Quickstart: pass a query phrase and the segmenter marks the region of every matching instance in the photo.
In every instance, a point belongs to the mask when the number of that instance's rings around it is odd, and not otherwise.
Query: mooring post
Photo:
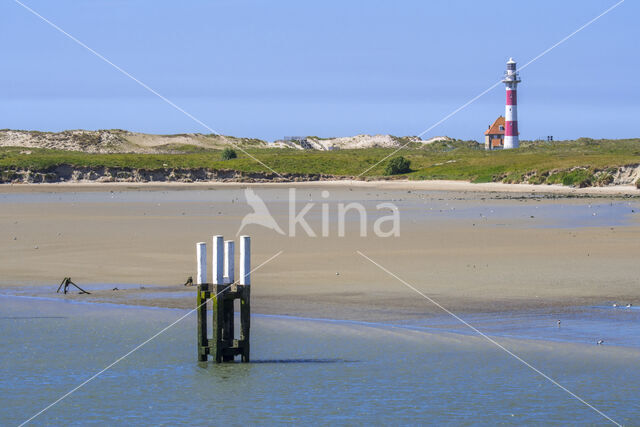
[[[250,237],[241,235],[240,246],[240,284],[235,283],[235,244],[232,240],[224,241],[223,236],[218,235],[213,237],[212,260],[212,283],[206,283],[206,270],[201,274],[206,264],[206,243],[197,243],[198,281],[198,357],[199,361],[206,361],[210,354],[218,363],[234,361],[235,356],[240,355],[243,362],[249,362],[250,291]],[[235,339],[234,326],[234,303],[235,299],[240,299],[240,318],[241,329],[239,338]],[[207,330],[207,316],[206,303],[207,299],[211,299],[213,308],[212,337],[208,339]]]
[[[212,279],[214,285],[219,285],[223,284],[224,271],[223,268],[224,258],[224,254],[223,247],[224,239],[222,235],[217,235],[213,237],[213,250],[212,267],[213,275]]]
[[[240,340],[242,343],[242,361],[246,363],[250,362],[250,283],[251,261],[251,241],[249,236],[240,236],[240,267],[239,272],[240,278],[240,285],[242,292],[240,313],[241,321],[241,329]]]
[[[239,282],[242,285],[250,285],[250,279],[251,257],[251,241],[249,236],[244,236],[240,236],[240,269],[239,273],[240,277]]]
[[[196,278],[197,290],[197,298],[196,305],[197,309],[198,339],[198,361],[207,361],[208,347],[207,318],[207,302],[206,275],[206,266],[207,262],[206,243],[200,242],[196,244],[197,272]]]
[[[223,348],[232,347],[235,333],[234,328],[234,299],[221,296],[222,298],[218,305],[218,310],[222,311],[222,320],[223,318],[222,333]],[[228,240],[224,242],[224,273],[223,282],[224,286],[221,292],[226,293],[228,289],[234,282],[234,267],[235,263],[234,256],[234,241]],[[224,354],[223,350],[223,361],[233,361],[235,355],[231,354]]]
[[[224,260],[224,237],[220,235],[213,236],[213,256],[212,260],[213,272],[213,282],[211,287],[212,291],[213,318],[211,355],[213,355],[217,363],[222,362],[222,354],[223,346],[222,341],[223,337],[224,317],[224,313],[223,309],[224,303],[224,299],[222,294],[224,289],[224,272],[223,268]]]
[[[224,276],[223,280],[225,284],[230,284],[234,283],[235,273],[235,258],[234,241],[230,240],[224,241]]]
[[[196,276],[198,286],[207,282],[207,248],[205,242],[200,242],[196,244],[197,258],[197,274]]]

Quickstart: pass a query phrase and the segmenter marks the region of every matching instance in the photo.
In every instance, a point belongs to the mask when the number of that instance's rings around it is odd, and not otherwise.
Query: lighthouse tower
[[[504,82],[506,86],[505,128],[504,141],[503,149],[519,148],[519,137],[517,115],[517,84],[521,82],[518,72],[516,70],[516,63],[511,57],[507,63],[507,68],[502,82]]]

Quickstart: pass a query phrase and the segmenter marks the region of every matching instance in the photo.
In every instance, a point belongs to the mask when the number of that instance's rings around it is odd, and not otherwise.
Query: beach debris
[[[189,276],[183,286],[192,286],[194,285],[192,276]]]
[[[69,286],[72,285],[74,286],[81,291],[80,294],[89,294],[91,293],[81,288],[76,284],[72,281],[70,277],[65,277],[60,284],[56,292],[57,294],[62,288],[65,295],[66,293],[67,295]]]
[[[14,236],[13,239],[14,241],[17,240],[17,237]]]
[[[36,249],[39,249],[39,247],[40,246],[36,245],[35,244],[34,249],[38,250]]]
[[[117,288],[119,287],[115,287],[111,290],[116,291],[120,290]]]
[[[604,342],[605,341],[601,339],[597,341],[597,345],[602,345]]]
[[[336,276],[339,276],[341,274],[338,272],[336,272]]]

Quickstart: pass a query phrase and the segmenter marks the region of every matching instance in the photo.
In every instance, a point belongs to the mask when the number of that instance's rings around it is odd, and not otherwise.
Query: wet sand
[[[527,192],[440,191],[369,184],[357,187],[320,183],[297,185],[298,212],[310,201],[316,203],[306,219],[318,235],[321,229],[321,203],[327,203],[330,211],[330,236],[310,238],[298,227],[295,239],[252,224],[241,232],[253,237],[253,263],[255,267],[281,250],[282,254],[253,274],[252,305],[256,313],[377,321],[419,318],[442,314],[441,310],[359,255],[358,250],[449,309],[458,313],[515,311],[546,307],[565,307],[616,302],[640,304],[640,265],[637,261],[640,231],[640,204],[634,199],[545,199]],[[186,308],[195,306],[194,290],[180,286],[188,276],[195,276],[195,244],[219,233],[233,239],[244,215],[252,211],[244,200],[243,185],[210,185],[202,186],[12,186],[0,188],[0,286],[27,295],[129,304]],[[288,186],[251,185],[283,228],[288,228]],[[346,237],[337,236],[336,203],[354,201],[362,202],[370,216],[367,237],[359,237],[355,214],[348,220]],[[371,222],[382,213],[375,208],[379,202],[395,202],[400,210],[400,237],[380,238],[373,235]],[[55,289],[65,275],[92,291],[92,295],[55,295]],[[571,226],[572,215],[580,214],[589,219],[594,211],[594,222]],[[543,209],[555,209],[562,213],[557,220],[538,214]],[[322,198],[321,190],[330,190],[330,198]]]

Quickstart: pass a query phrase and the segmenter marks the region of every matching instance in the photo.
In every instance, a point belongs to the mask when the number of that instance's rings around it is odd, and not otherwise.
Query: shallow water
[[[622,306],[615,308],[611,306],[595,306],[593,307],[572,307],[559,310],[538,310],[481,314],[465,314],[460,316],[465,321],[492,336],[588,344],[593,345],[602,339],[606,345],[640,348],[640,307],[626,308]],[[474,334],[469,328],[449,315],[422,320],[402,322],[406,326],[423,330],[454,332],[465,334]]]
[[[191,315],[35,419],[38,425],[81,424],[139,425],[279,423],[416,424],[604,424],[607,420],[482,338],[389,325],[318,321],[255,315],[252,320],[252,363],[199,367],[195,355],[195,315]],[[0,296],[0,396],[0,425],[17,425],[188,312],[184,310],[140,308],[98,304],[84,304]],[[638,403],[640,375],[637,368],[640,351],[630,348],[498,338],[499,342],[619,422],[632,425],[640,419]]]

